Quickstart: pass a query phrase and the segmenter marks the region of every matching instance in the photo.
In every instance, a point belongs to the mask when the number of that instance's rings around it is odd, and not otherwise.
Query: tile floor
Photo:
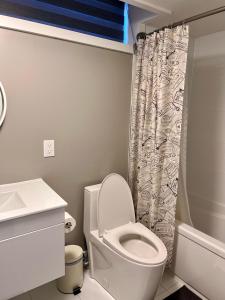
[[[90,278],[88,270],[87,272],[86,270],[84,279],[84,283],[81,294],[75,296],[73,295],[65,295],[59,292],[56,288],[55,281],[52,282],[35,289],[27,293],[10,300],[114,300],[96,281]],[[166,271],[163,276],[163,278],[157,293],[155,300],[162,300],[177,290],[184,285],[184,282],[175,275],[169,271]],[[204,300],[208,300],[190,287],[190,286],[186,285],[189,288],[201,298]]]

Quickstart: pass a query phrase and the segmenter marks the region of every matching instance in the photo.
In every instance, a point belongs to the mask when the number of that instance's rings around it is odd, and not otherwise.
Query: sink
[[[17,192],[6,192],[4,193],[0,193],[0,213],[1,213],[5,212],[19,209],[23,208],[27,207],[26,206],[22,200]]]
[[[21,182],[0,185],[0,300],[4,300],[13,298],[23,293],[61,277],[65,274],[65,206],[68,204],[40,178]]]
[[[0,185],[0,224],[5,221],[45,212],[60,208],[63,208],[68,204],[54,191],[40,178],[38,179],[31,180],[20,182]],[[1,236],[1,230],[0,233]]]

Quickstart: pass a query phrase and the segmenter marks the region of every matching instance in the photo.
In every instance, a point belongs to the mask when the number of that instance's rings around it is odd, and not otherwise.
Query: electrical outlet
[[[44,157],[54,157],[55,155],[55,153],[54,140],[44,140],[43,143]]]

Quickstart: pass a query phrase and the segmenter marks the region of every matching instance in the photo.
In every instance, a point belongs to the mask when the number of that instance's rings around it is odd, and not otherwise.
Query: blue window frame
[[[0,14],[19,18],[40,23],[54,26],[100,37],[120,42],[127,43],[128,41],[128,5],[118,0],[40,0],[0,0]]]

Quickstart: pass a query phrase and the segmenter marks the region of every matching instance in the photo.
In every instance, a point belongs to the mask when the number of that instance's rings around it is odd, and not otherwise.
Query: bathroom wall
[[[195,39],[192,78],[192,85],[188,95],[189,107],[187,165],[187,170],[188,190],[191,209],[191,213],[194,223],[199,229],[221,240],[224,235],[224,226],[221,225],[225,215],[225,115],[225,31],[222,31]]]
[[[68,211],[77,219],[77,226],[74,232],[67,237],[67,242],[83,244],[82,226],[83,220],[83,188],[87,185],[99,183],[109,172],[117,172],[126,177],[127,173],[127,159],[130,95],[132,55],[117,52],[29,34],[4,29],[0,29],[0,79],[3,83],[6,91],[8,103],[7,117],[0,131],[0,184],[32,179],[41,177],[61,196],[68,202]],[[43,158],[43,139],[55,139],[55,158]]]

